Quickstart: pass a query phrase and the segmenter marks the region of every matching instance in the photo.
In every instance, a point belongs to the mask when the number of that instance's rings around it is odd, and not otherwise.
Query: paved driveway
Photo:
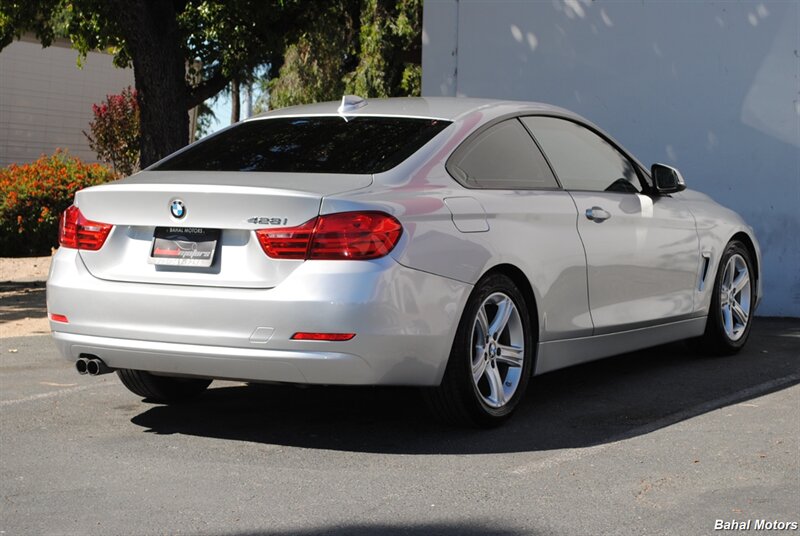
[[[95,378],[76,375],[69,364],[57,357],[49,336],[0,338],[0,534],[281,534],[413,534],[475,535],[480,534],[711,534],[716,520],[800,521],[800,320],[758,320],[746,352],[728,359],[695,357],[683,344],[673,344],[537,377],[516,417],[501,430],[481,431],[445,428],[430,421],[412,389],[299,388],[215,382],[209,392],[192,404],[171,407],[145,403],[124,389],[113,374]]]

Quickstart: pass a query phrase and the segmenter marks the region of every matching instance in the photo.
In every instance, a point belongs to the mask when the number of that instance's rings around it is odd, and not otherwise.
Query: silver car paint
[[[749,239],[755,254],[756,271],[758,275],[755,286],[757,301],[753,310],[757,307],[763,297],[763,282],[761,276],[761,268],[762,264],[760,246],[753,230],[739,214],[717,203],[707,195],[699,192],[688,189],[673,196],[685,205],[693,214],[696,222],[700,253],[707,256],[710,260],[708,271],[712,279],[719,267],[719,261],[726,246],[735,235],[744,235]],[[696,305],[695,309],[698,314],[708,315],[711,299],[711,285],[707,285],[705,289],[699,293],[695,301]]]
[[[120,281],[258,288],[269,288],[278,284],[299,265],[300,261],[265,262],[264,253],[257,241],[251,239],[252,231],[265,225],[248,222],[250,218],[277,218],[284,221],[283,227],[297,226],[317,216],[323,196],[368,186],[373,182],[370,175],[321,175],[313,177],[290,174],[266,173],[148,172],[135,175],[119,182],[90,188],[77,192],[75,203],[87,219],[116,224],[101,251],[80,251],[81,256],[90,272],[99,279]],[[147,262],[155,226],[203,227],[225,229],[221,239],[222,254],[209,269],[186,270],[153,265]],[[187,214],[178,221],[165,209],[174,198],[180,198],[187,206]]]
[[[469,190],[456,183],[445,170],[446,159],[459,144],[483,125],[514,115],[545,113],[588,123],[570,112],[541,104],[441,98],[376,100],[352,115],[401,115],[445,118],[454,122],[404,163],[375,177],[355,176],[332,183],[259,173],[212,174],[173,171],[168,177],[146,170],[117,184],[89,189],[77,195],[77,203],[88,218],[117,224],[106,247],[121,247],[118,259],[106,261],[100,252],[58,250],[48,284],[48,312],[68,315],[70,324],[50,322],[63,356],[73,360],[89,347],[113,366],[209,377],[320,383],[435,385],[440,381],[460,316],[473,285],[490,269],[513,265],[524,273],[535,297],[539,334],[539,373],[615,353],[703,333],[713,285],[699,285],[698,276],[703,255],[709,255],[712,279],[723,248],[733,235],[743,231],[758,247],[751,230],[736,215],[702,195],[689,191],[656,200],[631,193],[616,201],[559,190],[517,191]],[[378,261],[274,261],[262,255],[242,208],[271,214],[287,208],[294,226],[315,215],[351,210],[383,210],[399,218],[405,232],[390,256]],[[190,216],[200,210],[196,225],[239,230],[222,246],[241,253],[218,273],[146,272],[144,257],[154,225],[170,225],[166,206],[173,195],[186,200]],[[294,331],[357,331],[353,341],[333,343],[288,340]],[[336,102],[281,110],[253,120],[290,115],[335,114]],[[612,213],[612,222],[590,223],[580,211],[596,200]],[[267,342],[250,341],[258,327],[273,330]],[[125,232],[137,239],[115,246],[115,234]],[[600,288],[590,292],[590,283],[615,286],[619,294]],[[587,250],[598,263],[587,268],[584,242]],[[236,186],[215,186],[220,178]],[[612,231],[614,227],[626,234],[624,241]],[[446,199],[473,199],[466,202],[447,203]],[[143,196],[131,203],[131,194]]]
[[[654,198],[642,194],[604,192],[571,192],[579,211],[578,230],[586,250],[590,304],[595,335],[649,325],[660,321],[691,316],[694,312],[694,294],[700,262],[697,234],[692,213],[680,202],[668,197]],[[585,212],[599,206],[610,215],[605,221],[594,221],[587,218]]]
[[[51,322],[52,332],[63,356],[74,361],[83,353],[101,356],[109,366],[222,378],[332,384],[402,384],[435,385],[441,378],[443,369],[461,312],[472,287],[467,284],[401,266],[390,257],[371,261],[318,261],[301,263],[280,285],[270,289],[227,288],[104,281],[92,276],[75,250],[60,249],[53,260],[47,291],[48,311],[67,315],[69,324]],[[356,332],[356,338],[338,343],[289,340],[296,331]],[[268,341],[250,340],[259,328],[273,329]]]

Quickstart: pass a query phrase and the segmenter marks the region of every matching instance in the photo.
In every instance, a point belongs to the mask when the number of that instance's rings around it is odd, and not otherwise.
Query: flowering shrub
[[[90,125],[91,135],[84,132],[89,141],[90,148],[96,152],[99,160],[111,164],[115,171],[121,175],[126,176],[138,171],[140,152],[140,114],[135,90],[128,87],[119,95],[107,95],[105,102],[93,105],[93,112],[94,118]]]
[[[14,164],[0,170],[0,257],[36,255],[49,255],[52,247],[58,246],[58,220],[61,213],[71,204],[76,191],[89,186],[113,180],[116,176],[109,168],[100,164],[84,164],[78,159],[59,149],[51,156],[44,155],[33,163],[20,165]]]

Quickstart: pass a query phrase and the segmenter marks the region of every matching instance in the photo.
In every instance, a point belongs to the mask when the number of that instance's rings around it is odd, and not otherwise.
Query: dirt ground
[[[46,314],[45,284],[50,266],[50,257],[6,258],[0,257],[0,338],[45,334],[50,332]]]

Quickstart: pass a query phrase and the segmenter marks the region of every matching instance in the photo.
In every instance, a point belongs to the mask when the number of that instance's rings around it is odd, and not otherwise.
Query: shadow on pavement
[[[7,282],[0,282],[0,323],[9,322],[26,318],[46,318],[46,290],[44,281],[26,282]]]
[[[308,529],[237,533],[232,536],[315,536],[321,534],[333,536],[367,536],[371,535],[392,536],[398,535],[417,536],[439,535],[446,536],[482,536],[489,534],[500,536],[507,536],[544,534],[544,532],[499,528],[495,524],[455,523],[430,523],[425,524],[406,526],[388,525],[384,524],[368,525],[363,524],[355,525],[331,526],[316,527]]]
[[[767,394],[800,383],[800,321],[792,319],[758,319],[746,349],[734,357],[710,358],[696,355],[684,343],[675,343],[559,371],[534,378],[514,418],[500,428],[486,431],[447,427],[433,421],[413,388],[337,388],[258,385],[214,388],[188,405],[153,406],[131,420],[151,433],[193,435],[317,449],[408,454],[468,454],[514,452],[586,447],[641,435],[709,411]]]

